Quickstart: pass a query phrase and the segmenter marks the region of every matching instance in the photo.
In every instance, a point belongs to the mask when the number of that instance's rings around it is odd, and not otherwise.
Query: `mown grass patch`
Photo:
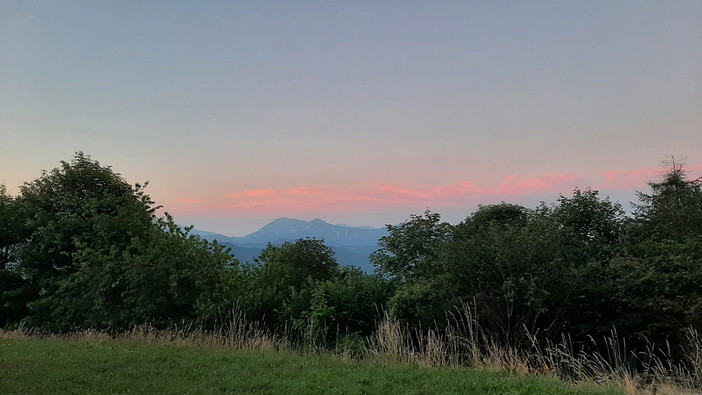
[[[304,394],[379,393],[435,394],[442,393],[483,394],[611,394],[622,393],[618,389],[606,387],[577,386],[549,377],[511,375],[507,373],[478,371],[459,368],[426,368],[410,365],[397,365],[383,366],[376,363],[347,361],[328,355],[300,355],[295,353],[254,350],[226,350],[134,343],[112,340],[97,342],[89,342],[58,339],[0,339],[0,393],[272,393]]]

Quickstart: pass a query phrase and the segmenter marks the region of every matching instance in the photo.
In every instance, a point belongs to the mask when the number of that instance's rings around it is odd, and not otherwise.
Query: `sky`
[[[323,220],[355,226],[381,226],[402,221],[429,208],[453,224],[465,218],[481,204],[508,202],[533,207],[541,201],[552,202],[576,188],[593,188],[628,207],[647,182],[661,177],[666,159],[682,160],[694,178],[702,174],[702,1],[244,1],[65,1],[0,0],[0,180],[10,193],[81,151],[121,174],[130,183],[149,181],[148,194],[180,223],[232,236],[246,235],[278,217]]]

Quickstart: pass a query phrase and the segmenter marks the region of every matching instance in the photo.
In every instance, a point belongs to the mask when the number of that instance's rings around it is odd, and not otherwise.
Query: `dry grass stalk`
[[[621,340],[615,330],[599,344],[605,344],[603,349],[596,349],[598,342],[591,338],[591,346],[588,351],[584,347],[576,348],[569,336],[563,336],[560,342],[540,345],[535,336],[529,336],[532,340],[532,350],[526,350],[498,344],[478,326],[477,319],[469,305],[465,304],[448,314],[445,329],[441,332],[434,329],[410,331],[389,314],[385,313],[375,333],[368,341],[368,353],[373,359],[386,363],[410,363],[434,367],[459,365],[488,370],[510,371],[522,375],[535,374],[555,376],[576,382],[601,384],[618,386],[631,394],[687,394],[702,393],[702,341],[695,330],[689,329],[685,361],[676,362],[670,349],[661,350],[651,347],[643,352],[636,354],[628,350],[626,342]]]
[[[0,339],[27,339],[31,338],[36,337],[37,334],[32,330],[25,328],[21,327],[17,329],[8,330],[0,329]]]

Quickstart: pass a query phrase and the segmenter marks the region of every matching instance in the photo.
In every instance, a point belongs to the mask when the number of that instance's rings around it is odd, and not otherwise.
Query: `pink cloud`
[[[387,184],[371,184],[375,191],[379,192],[384,195],[395,196],[402,196],[409,199],[430,199],[434,197],[433,190],[413,190],[408,188],[404,188],[399,186]]]
[[[253,193],[246,191],[224,195],[224,200],[214,204],[211,209],[227,211],[269,213],[277,212],[286,213],[304,213],[308,212],[378,210],[408,206],[430,206],[434,207],[449,206],[511,198],[541,192],[572,190],[577,184],[578,176],[573,174],[556,173],[548,176],[532,178],[524,178],[517,175],[508,175],[497,185],[479,185],[471,180],[449,185],[442,185],[426,189],[420,189],[390,184],[373,183],[357,189],[339,189],[316,186],[308,187],[298,187],[285,190],[267,189],[265,194]]]
[[[277,190],[273,189],[257,189],[253,190],[246,190],[242,192],[225,195],[227,197],[233,198],[246,197],[255,197],[253,198],[261,197],[271,197],[276,195]]]
[[[630,189],[633,187],[639,187],[646,184],[647,182],[656,178],[659,172],[659,169],[648,168],[650,169],[642,169],[631,171],[612,171],[602,172],[600,175],[603,179],[599,187],[610,189]]]
[[[321,187],[299,187],[295,188],[289,189],[284,194],[291,196],[323,196],[328,195],[331,191]]]
[[[480,185],[473,181],[464,181],[451,185],[438,186],[428,190],[399,190],[406,195],[430,200],[447,201],[463,198],[475,198],[480,197],[489,199],[493,197],[509,197],[545,192],[558,192],[564,189],[571,190],[583,181],[577,174],[555,173],[541,177],[523,178],[518,175],[513,174],[505,176],[499,183],[492,185]],[[391,186],[384,186],[384,191],[392,191]]]
[[[205,203],[205,201],[200,199],[187,198],[179,197],[178,197],[174,199],[180,203],[191,204],[200,204]]]
[[[287,189],[267,189],[265,193],[246,191],[227,194],[220,199],[213,201],[210,207],[211,211],[221,211],[251,213],[289,213],[312,212],[330,210],[350,210],[376,200],[360,191],[348,190],[315,186],[311,187],[299,187]]]
[[[198,199],[179,198],[178,211],[185,210],[192,213],[198,210],[202,213],[273,214],[286,215],[323,214],[327,212],[368,212],[402,208],[415,209],[419,207],[456,207],[501,201],[517,201],[521,198],[555,200],[559,194],[567,195],[575,188],[591,188],[603,191],[629,191],[645,188],[648,181],[658,179],[661,174],[659,169],[639,169],[628,171],[607,171],[592,177],[586,177],[580,174],[559,172],[535,177],[526,177],[516,174],[506,175],[496,183],[491,184],[468,180],[446,185],[440,185],[430,188],[416,188],[393,184],[375,183],[348,189],[319,186],[304,186],[287,189],[257,189],[231,193],[205,202]],[[702,166],[687,167],[692,171],[702,170]]]
[[[610,171],[599,173],[603,180],[597,187],[604,189],[628,189],[645,187],[648,182],[660,180],[667,170],[658,168],[648,168],[628,171]],[[687,171],[689,176],[692,177],[702,171],[702,165],[684,166],[685,171]]]

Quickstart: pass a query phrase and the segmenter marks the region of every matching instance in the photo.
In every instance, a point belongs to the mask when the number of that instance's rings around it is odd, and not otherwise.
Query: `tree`
[[[563,284],[567,284],[568,293],[559,293],[564,298],[561,302],[556,297],[551,302],[551,314],[557,313],[557,324],[551,333],[557,336],[566,331],[578,340],[590,335],[598,339],[609,334],[614,321],[620,316],[619,310],[620,302],[617,298],[611,263],[621,252],[621,238],[627,219],[620,205],[606,198],[601,199],[597,190],[575,188],[571,196],[560,196],[555,204],[543,209],[556,226],[559,252],[557,262],[552,263],[564,271]]]
[[[456,231],[454,235],[468,236],[473,235],[477,235],[492,228],[497,226],[501,227],[520,226],[526,225],[528,218],[528,210],[523,206],[501,202],[503,203],[492,205],[482,205],[464,221],[456,226]]]
[[[89,245],[93,248],[109,248],[128,245],[132,237],[144,235],[151,226],[156,208],[140,184],[132,186],[109,167],[104,167],[79,151],[70,163],[62,161],[60,167],[48,172],[43,172],[41,177],[20,187],[21,194],[18,200],[24,211],[30,242],[24,244],[18,252],[20,264],[25,270],[33,270],[35,275],[51,277],[71,270],[73,253],[82,245]]]
[[[84,327],[118,330],[125,329],[137,324],[148,323],[160,327],[186,322],[210,325],[227,313],[231,305],[232,288],[236,281],[238,261],[220,245],[203,240],[175,224],[171,216],[166,214],[165,218],[158,218],[146,237],[133,238],[127,248],[94,249],[86,245],[74,254],[74,270],[56,281],[55,292],[33,303],[34,312],[41,312],[30,317],[28,323],[59,331]]]
[[[669,341],[675,344],[684,344],[687,328],[691,327],[697,330],[702,330],[702,244],[702,240],[693,238],[683,241],[665,240],[661,241],[647,240],[639,244],[626,255],[614,261],[612,269],[616,275],[613,290],[621,306],[619,318],[614,322],[622,335],[636,338],[641,341],[665,343]]]
[[[25,281],[22,288],[25,299],[32,300],[29,304],[30,314],[36,317],[47,317],[50,313],[45,309],[51,306],[49,301],[61,286],[61,282],[77,270],[75,257],[81,250],[86,248],[107,253],[113,250],[122,251],[136,238],[146,237],[153,225],[155,207],[141,185],[132,186],[109,167],[102,166],[79,151],[70,163],[62,161],[60,167],[42,173],[41,177],[20,187],[20,195],[13,201],[14,211],[19,217],[20,229],[19,242],[13,249],[14,268]]]
[[[20,187],[21,195],[14,201],[26,234],[16,248],[14,269],[22,281],[13,291],[3,293],[3,298],[17,291],[32,291],[23,320],[30,325],[58,331],[84,327],[119,329],[146,322],[160,326],[184,321],[210,325],[231,307],[233,287],[236,283],[238,261],[220,245],[202,240],[176,224],[170,214],[158,219],[153,212],[157,209],[141,185],[131,186],[117,173],[79,152],[70,163],[62,161],[59,167]]]
[[[517,205],[504,203],[482,206],[455,227],[449,240],[443,243],[431,277],[420,286],[402,291],[418,300],[425,310],[435,298],[428,295],[432,293],[440,300],[469,303],[475,307],[482,327],[505,342],[515,343],[527,340],[526,331],[557,339],[564,331],[582,335],[584,329],[599,328],[603,319],[596,315],[603,310],[600,301],[610,302],[605,293],[612,291],[590,283],[592,276],[603,277],[601,260],[612,256],[616,250],[623,214],[620,207],[606,199],[601,201],[596,191],[575,189],[572,197],[561,196],[557,204],[550,206],[543,204],[533,210]],[[579,320],[586,315],[588,320]]]
[[[636,219],[639,226],[637,230],[643,237],[653,237],[657,239],[683,239],[689,237],[697,237],[702,236],[702,177],[692,180],[688,179],[687,173],[681,164],[676,163],[673,158],[670,169],[660,182],[649,182],[650,193],[637,192],[640,203],[635,206]]]
[[[702,282],[702,178],[690,180],[681,165],[672,160],[671,167],[660,181],[649,183],[650,193],[638,192],[639,202],[635,207],[635,215],[626,239],[626,251],[616,263],[618,297],[623,303],[621,328],[638,337],[663,342],[667,337],[678,343],[684,338],[684,328],[691,326],[702,331],[702,290],[700,286]]]
[[[408,281],[418,277],[424,276],[437,256],[441,245],[447,240],[452,230],[451,225],[445,222],[441,222],[440,214],[431,212],[427,209],[422,215],[411,215],[409,220],[397,225],[387,225],[388,235],[381,238],[378,243],[381,248],[370,255],[371,262],[381,274],[388,275],[403,281]]]
[[[130,320],[127,324],[132,324],[145,322],[165,324],[183,321],[211,325],[231,309],[233,301],[233,292],[239,276],[238,266],[239,262],[228,249],[216,242],[209,242],[189,233],[192,227],[184,229],[176,224],[171,216],[166,213],[165,218],[159,218],[148,239],[136,240],[137,245],[134,253],[125,254],[124,259],[126,269],[122,280],[127,283],[122,295]]]
[[[13,252],[17,244],[21,242],[24,236],[23,227],[17,200],[8,194],[5,185],[0,184],[0,270],[7,270],[7,265],[14,261]]]
[[[309,277],[315,280],[325,280],[331,277],[334,269],[338,267],[333,250],[324,244],[323,240],[314,238],[307,238],[285,243],[279,246],[268,244],[267,248],[262,251],[258,259],[263,263],[269,277],[275,278],[289,286],[301,286]]]
[[[531,211],[517,205],[503,203],[481,207],[458,225],[451,239],[442,250],[439,266],[445,270],[446,287],[452,289],[460,300],[476,306],[482,327],[504,341],[512,343],[526,340],[525,328],[533,333],[536,329],[549,330],[554,328],[558,314],[556,300],[560,303],[569,298],[561,286],[568,275],[568,270],[559,259],[561,251],[557,224],[553,222],[546,207]]]
[[[412,326],[417,326],[423,328],[431,328],[443,325],[448,311],[454,306],[460,303],[460,299],[455,289],[455,284],[447,280],[444,275],[418,279],[400,284],[395,293],[389,300],[388,305],[390,311],[394,317]]]
[[[569,260],[575,260],[581,265],[591,261],[603,261],[614,256],[618,247],[621,234],[626,221],[623,209],[620,204],[611,202],[609,198],[599,199],[599,191],[588,189],[582,190],[575,188],[572,197],[560,196],[557,202],[553,207],[552,214],[562,231],[569,253]]]
[[[380,311],[383,311],[394,291],[394,282],[381,276],[364,274],[360,269],[351,267],[339,267],[335,272],[332,278],[322,281],[316,281],[309,279],[305,285],[299,289],[294,290],[284,303],[281,313],[281,318],[290,321],[295,328],[322,331],[327,330],[327,337],[334,337],[352,333],[366,335],[370,335],[374,329]]]
[[[22,223],[16,199],[8,194],[4,185],[0,184],[0,328],[12,321],[16,321],[26,315],[26,304],[27,300],[26,282],[19,272],[10,265],[15,261],[14,252],[24,236]]]
[[[239,302],[253,319],[264,319],[270,324],[282,324],[288,318],[282,313],[285,304],[289,303],[291,296],[300,292],[311,284],[331,279],[339,266],[334,257],[334,251],[330,248],[320,239],[308,238],[284,243],[278,246],[270,244],[262,251],[255,264],[243,267],[242,276],[248,280],[243,281],[239,290]]]

